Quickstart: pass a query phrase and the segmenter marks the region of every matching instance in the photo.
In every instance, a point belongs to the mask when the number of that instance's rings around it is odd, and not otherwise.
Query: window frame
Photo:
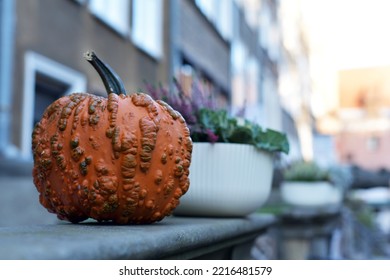
[[[32,157],[31,146],[31,136],[33,129],[32,119],[34,118],[35,100],[35,92],[36,74],[39,73],[64,83],[69,84],[69,89],[63,94],[66,95],[75,92],[85,92],[87,87],[87,79],[84,74],[75,70],[56,61],[50,59],[40,54],[30,51],[26,51],[24,58],[24,78],[22,102],[21,135],[20,140],[20,156],[25,159],[29,159]]]
[[[164,1],[160,0],[147,0],[149,1],[141,0],[132,0],[131,27],[131,38],[134,45],[152,57],[157,60],[161,59],[163,57],[164,49],[163,51],[164,46],[163,42],[164,38],[163,34],[164,30],[163,26],[164,22],[164,16],[163,11],[164,5]],[[152,28],[156,28],[157,38],[155,42],[150,45],[146,44],[145,34],[149,34],[149,32],[144,32],[145,30],[140,31],[137,29],[140,25],[141,27],[146,26],[137,21],[141,18],[141,19],[156,18],[155,26]],[[157,15],[145,17],[143,13],[140,14],[137,8],[137,4],[141,4],[145,5],[145,3],[155,3],[156,7]]]
[[[88,3],[88,8],[91,14],[110,28],[116,32],[120,35],[124,37],[128,37],[130,34],[130,22],[131,18],[130,7],[131,5],[130,0],[122,0],[125,1],[121,4],[124,4],[120,10],[125,13],[119,17],[124,19],[125,23],[119,25],[119,24],[111,19],[107,15],[104,11],[99,10],[93,3],[97,4],[93,0],[89,0]],[[112,0],[111,1],[107,1],[107,3],[114,3]]]
[[[12,80],[13,65],[15,21],[14,22],[15,17],[14,12],[16,4],[11,0],[4,0],[0,2],[1,9],[0,12],[0,59],[0,114],[0,151],[7,157],[12,155],[15,148],[10,142],[10,137],[11,131],[10,131],[12,99],[12,93],[13,87]]]

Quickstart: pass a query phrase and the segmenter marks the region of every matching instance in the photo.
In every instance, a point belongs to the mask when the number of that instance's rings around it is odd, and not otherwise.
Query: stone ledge
[[[115,226],[111,224],[102,224],[90,222],[77,224],[63,223],[55,225],[41,225],[14,227],[6,227],[0,228],[0,259],[159,259],[168,258],[175,259],[200,257],[222,249],[242,244],[251,241],[264,232],[277,221],[273,215],[253,214],[243,218],[213,218],[169,217],[158,223],[147,225]]]

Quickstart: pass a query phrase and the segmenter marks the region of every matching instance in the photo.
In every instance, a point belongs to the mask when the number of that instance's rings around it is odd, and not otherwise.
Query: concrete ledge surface
[[[200,218],[171,216],[166,218],[161,222],[149,225],[135,225],[121,226],[104,223],[85,222],[79,224],[61,223],[54,225],[40,225],[9,227],[0,227],[0,259],[150,259],[173,258],[181,255],[192,256],[188,252],[202,248],[211,248],[221,244],[232,244],[245,241],[245,237],[252,238],[263,231],[276,222],[275,216],[262,214],[253,214],[243,218]]]

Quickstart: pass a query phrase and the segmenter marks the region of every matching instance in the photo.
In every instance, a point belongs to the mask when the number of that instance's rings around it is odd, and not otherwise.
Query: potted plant
[[[294,206],[311,207],[321,207],[329,205],[336,205],[340,203],[342,198],[342,190],[332,182],[332,176],[330,170],[321,167],[316,163],[312,161],[297,161],[293,163],[283,171],[284,181],[281,186],[281,198],[287,203]]]
[[[216,108],[213,100],[204,96],[197,86],[193,84],[192,98],[185,94],[179,83],[175,81],[177,92],[171,93],[160,86],[159,88],[148,86],[148,92],[153,96],[167,101],[171,106],[182,114],[189,126],[193,143],[193,150],[190,171],[190,187],[186,195],[181,198],[180,203],[173,214],[180,215],[205,216],[243,216],[255,211],[265,203],[270,194],[273,169],[273,154],[280,152],[288,153],[289,145],[285,134],[269,129],[264,129],[257,124],[241,118],[230,116],[226,110]]]

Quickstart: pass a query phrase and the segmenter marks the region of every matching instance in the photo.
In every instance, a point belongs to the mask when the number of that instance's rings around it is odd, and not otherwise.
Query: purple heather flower
[[[207,128],[206,132],[208,139],[210,143],[214,143],[218,141],[219,138],[212,130],[208,129]]]

